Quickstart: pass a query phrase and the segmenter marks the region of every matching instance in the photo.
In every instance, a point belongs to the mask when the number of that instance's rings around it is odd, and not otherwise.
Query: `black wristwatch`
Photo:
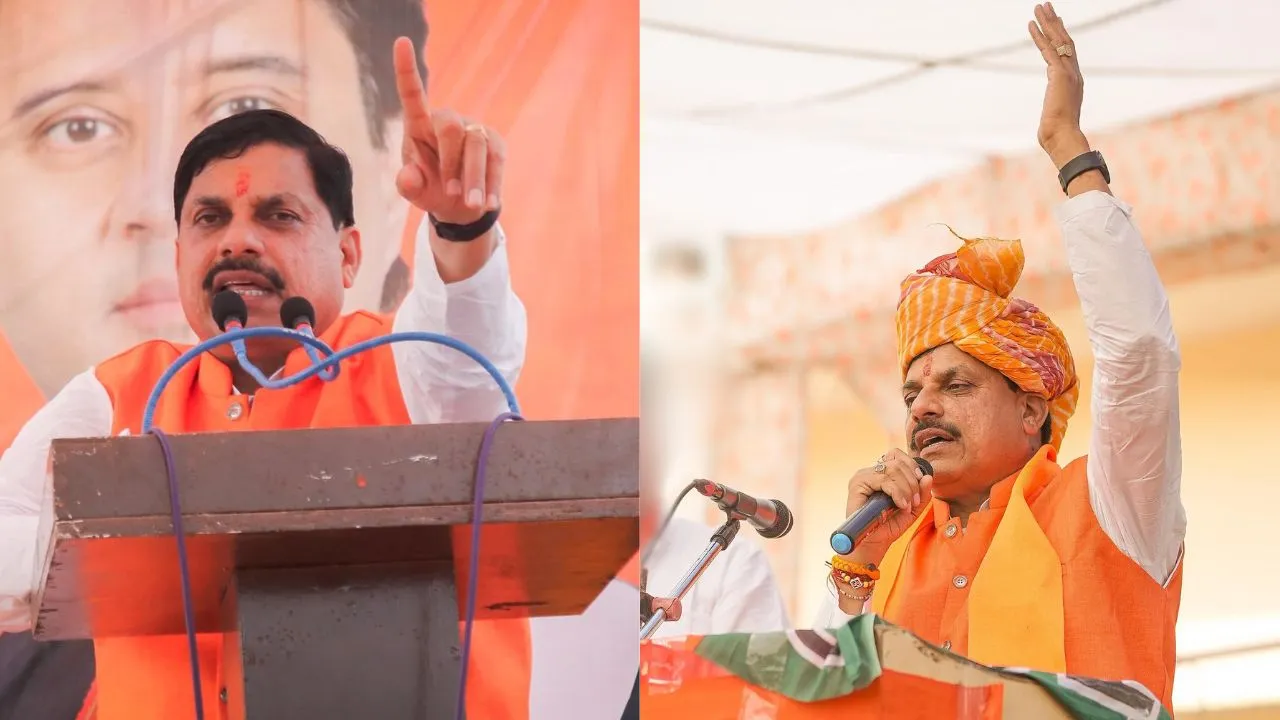
[[[1059,173],[1059,182],[1065,195],[1070,182],[1082,174],[1095,169],[1100,171],[1105,182],[1110,183],[1111,179],[1108,168],[1100,152],[1096,151],[1089,151],[1078,156],[1063,166]]]
[[[432,215],[428,214],[428,218],[439,237],[452,242],[469,242],[478,238],[488,232],[496,224],[500,214],[500,208],[487,212],[474,222],[467,224],[457,224],[441,222]]]

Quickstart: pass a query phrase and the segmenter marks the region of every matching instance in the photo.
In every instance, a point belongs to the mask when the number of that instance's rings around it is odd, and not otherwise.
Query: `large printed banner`
[[[244,109],[276,106],[302,118],[350,156],[355,170],[356,219],[364,240],[364,261],[347,308],[391,310],[406,290],[409,240],[421,219],[396,193],[393,174],[399,168],[400,118],[392,71],[391,42],[407,34],[425,54],[429,102],[481,120],[501,132],[510,145],[502,222],[507,232],[514,283],[530,314],[529,356],[518,390],[526,413],[536,419],[615,416],[638,413],[638,182],[637,5],[597,0],[432,0],[424,10],[419,0],[5,0],[0,5],[0,247],[0,446],[5,446],[30,414],[75,373],[150,337],[191,340],[175,294],[172,172],[183,146],[203,125]]]
[[[514,285],[529,311],[528,358],[517,389],[525,415],[536,420],[637,415],[638,411],[638,11],[636,3],[613,0],[427,0],[323,0],[0,0],[0,449],[7,447],[24,422],[75,374],[145,339],[194,340],[179,306],[175,274],[173,171],[185,143],[205,125],[232,114],[254,108],[278,108],[300,117],[350,156],[355,174],[355,218],[363,239],[363,263],[346,308],[392,312],[404,295],[413,262],[411,239],[424,219],[396,193],[394,178],[400,166],[401,121],[392,65],[392,41],[404,34],[422,51],[430,105],[450,108],[495,128],[508,142],[503,215]],[[84,698],[83,661],[68,656],[60,666],[56,648],[15,650],[16,636],[0,636],[0,658],[48,651],[45,663],[0,662],[0,717],[16,692],[77,703]],[[633,643],[621,679],[623,700],[635,674]]]

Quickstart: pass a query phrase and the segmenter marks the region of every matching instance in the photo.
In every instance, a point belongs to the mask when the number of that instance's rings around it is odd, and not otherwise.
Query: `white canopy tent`
[[[1044,84],[1043,62],[1026,32],[1033,4],[1003,0],[962,3],[934,0],[870,3],[841,0],[734,0],[641,0],[642,210],[646,235],[798,232],[823,227],[872,209],[917,186],[977,162],[984,156],[1033,149]],[[1280,77],[1280,3],[1262,0],[1063,0],[1055,6],[1072,31],[1086,79],[1085,131],[1145,120],[1273,85]]]

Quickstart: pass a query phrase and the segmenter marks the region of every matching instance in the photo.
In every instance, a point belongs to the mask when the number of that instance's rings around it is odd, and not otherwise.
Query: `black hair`
[[[429,73],[423,59],[429,30],[422,0],[323,0],[350,41],[356,57],[361,86],[361,91],[373,145],[380,149],[386,148],[386,121],[400,114],[401,108],[396,86],[392,47],[397,38],[403,36],[413,40],[418,69],[425,86]]]
[[[329,144],[314,130],[288,113],[270,108],[240,113],[211,124],[194,137],[184,150],[178,163],[174,180],[174,204],[175,220],[180,226],[182,208],[194,178],[213,161],[239,157],[254,147],[266,144],[276,144],[300,150],[305,153],[317,194],[330,213],[335,230],[355,225],[353,202],[353,174],[350,162],[341,150]]]
[[[1052,414],[1048,413],[1040,429],[1041,440],[1042,444],[1048,444],[1052,436]],[[1011,389],[1016,392],[1022,392],[1021,388],[1005,375],[1005,380]]]

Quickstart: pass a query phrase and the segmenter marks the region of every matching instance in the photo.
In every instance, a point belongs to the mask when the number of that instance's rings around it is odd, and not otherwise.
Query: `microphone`
[[[245,301],[238,293],[228,290],[224,290],[215,295],[212,302],[211,313],[219,329],[226,333],[229,324],[234,330],[243,327],[247,322],[248,310]]]
[[[224,332],[242,330],[247,322],[248,312],[247,306],[243,298],[236,292],[229,290],[224,290],[214,296],[211,309],[213,317],[220,330]],[[247,370],[253,365],[248,359],[244,338],[235,338],[230,343],[236,358],[241,367]]]
[[[838,554],[844,555],[852,551],[855,546],[868,533],[896,511],[896,505],[890,496],[882,491],[878,491],[871,494],[866,503],[847,518],[837,530],[830,537],[830,546]],[[929,462],[917,456],[914,460],[923,473],[928,476],[933,474],[933,469]]]
[[[288,298],[281,304],[280,315],[282,326],[314,337],[315,311],[313,306],[306,298],[299,296],[293,296]],[[323,360],[316,348],[309,345],[304,345],[305,350],[313,365],[321,364]],[[330,381],[337,377],[338,368],[335,364],[319,372],[319,377],[325,381]]]
[[[283,327],[313,334],[313,328],[316,316],[314,308],[310,302],[301,296],[292,296],[285,300],[280,307],[280,316]]]
[[[711,499],[723,510],[735,518],[747,521],[765,539],[775,539],[785,536],[792,529],[793,515],[781,501],[767,499],[761,500],[723,485],[706,480],[699,480],[694,482],[694,489],[702,495]]]

